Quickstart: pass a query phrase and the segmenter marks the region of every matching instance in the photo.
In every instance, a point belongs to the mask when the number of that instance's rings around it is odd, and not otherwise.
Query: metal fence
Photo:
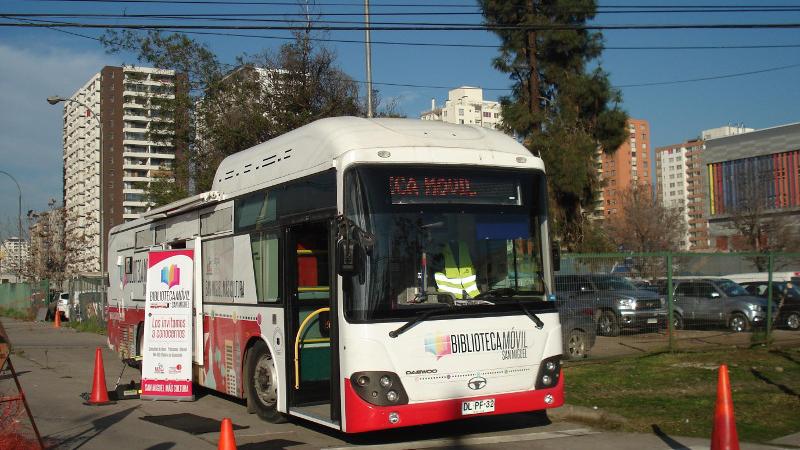
[[[69,320],[74,322],[91,324],[94,328],[101,329],[106,329],[107,325],[107,289],[102,277],[76,277],[68,281],[67,286],[67,291],[69,294]]]
[[[562,257],[561,270],[556,273],[555,287],[562,318],[562,330],[565,336],[565,353],[577,358],[599,358],[641,353],[699,348],[782,344],[789,345],[800,344],[800,253],[652,253],[642,254],[614,253],[610,254],[567,254]]]
[[[0,284],[0,307],[8,313],[15,312],[25,317],[34,318],[39,308],[47,306],[50,297],[49,290],[49,280],[44,280],[39,282],[7,283]]]

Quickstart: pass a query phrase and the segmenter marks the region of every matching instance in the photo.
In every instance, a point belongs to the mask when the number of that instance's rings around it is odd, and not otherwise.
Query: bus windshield
[[[426,168],[394,165],[389,167],[358,167],[345,174],[345,213],[356,225],[374,236],[374,244],[363,260],[361,273],[345,280],[346,314],[353,320],[375,320],[411,317],[431,307],[470,305],[469,311],[490,311],[498,305],[516,305],[517,301],[545,301],[542,243],[542,233],[546,223],[546,200],[544,174],[534,172],[483,170],[451,167],[443,168]]]

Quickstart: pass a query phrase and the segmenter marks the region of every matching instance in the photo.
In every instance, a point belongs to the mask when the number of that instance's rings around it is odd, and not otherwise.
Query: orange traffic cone
[[[723,364],[719,369],[717,396],[712,435],[710,450],[740,450],[739,442],[737,433],[727,365]]]
[[[61,313],[58,309],[58,307],[56,307],[55,312],[55,316],[53,328],[60,328],[61,326]]]
[[[109,400],[105,379],[105,374],[103,364],[101,347],[96,348],[94,372],[93,378],[92,391],[88,400],[88,401],[83,404],[97,406],[115,403]]]
[[[226,418],[222,419],[220,435],[218,446],[218,450],[236,450],[235,435],[234,437],[232,422],[230,418]]]

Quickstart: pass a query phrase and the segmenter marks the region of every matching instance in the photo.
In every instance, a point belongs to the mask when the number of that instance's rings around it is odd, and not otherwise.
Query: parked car
[[[594,316],[595,309],[590,306],[588,307],[569,300],[558,301],[558,308],[562,331],[563,347],[563,352],[566,358],[572,360],[587,358],[590,350],[594,346],[596,339]]]
[[[665,302],[657,293],[647,290],[638,289],[623,277],[614,275],[596,274],[589,275],[556,275],[555,280],[555,287],[557,298],[561,300],[570,300],[580,305],[591,306],[596,310],[595,317],[597,325],[597,333],[603,336],[618,336],[622,328],[630,328],[635,329],[664,327],[666,323]]]
[[[769,272],[758,272],[756,273],[742,273],[725,275],[723,278],[729,279],[740,284],[746,282],[766,282],[769,278]],[[773,272],[772,277],[772,281],[778,281],[791,282],[795,285],[800,285],[800,272],[788,271],[790,272],[783,271],[785,272]]]
[[[57,309],[61,315],[64,320],[69,320],[70,316],[69,297],[69,292],[61,292],[58,296],[56,306],[57,304]]]
[[[777,282],[772,281],[772,295],[773,303],[778,309],[778,313],[774,323],[779,326],[785,327],[795,331],[800,330],[800,288],[796,285],[790,282],[782,281]],[[752,281],[740,283],[751,295],[767,298],[769,282],[765,281]],[[782,298],[784,304],[780,304]]]
[[[722,278],[683,278],[672,281],[675,285],[674,296],[673,327],[678,330],[691,323],[706,325],[723,325],[735,332],[742,332],[765,323],[767,306],[766,299],[752,295],[740,285],[728,279]]]

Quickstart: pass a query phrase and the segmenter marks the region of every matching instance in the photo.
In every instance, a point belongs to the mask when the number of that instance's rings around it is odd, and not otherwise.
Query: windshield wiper
[[[497,288],[495,289],[491,289],[476,296],[475,299],[479,299],[483,297],[488,297],[492,296],[499,297],[513,297],[519,292],[512,288]],[[535,324],[538,329],[543,329],[544,324],[538,316],[530,311],[519,299],[515,299],[515,302],[522,310]]]
[[[480,299],[488,297],[513,297],[518,293],[517,289],[505,287],[503,288],[495,288],[479,294],[474,297],[476,299]]]
[[[443,304],[442,306],[436,307],[428,310],[424,312],[420,313],[415,317],[397,329],[389,332],[389,337],[395,338],[417,324],[427,319],[432,315],[438,312],[440,312],[454,307],[449,304]]]
[[[523,311],[535,324],[538,329],[543,329],[544,324],[540,318],[536,314],[529,311],[525,305],[518,299],[515,300],[517,304]]]

